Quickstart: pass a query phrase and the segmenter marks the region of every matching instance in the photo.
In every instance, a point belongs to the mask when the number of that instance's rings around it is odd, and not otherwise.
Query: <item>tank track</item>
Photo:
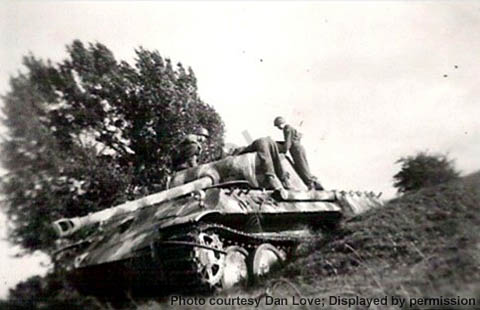
[[[219,224],[201,224],[193,227],[189,226],[188,230],[181,231],[171,236],[168,240],[156,243],[157,254],[162,265],[162,269],[166,271],[168,286],[172,291],[186,294],[201,293],[209,293],[222,289],[221,284],[214,278],[217,274],[222,272],[223,264],[222,257],[225,257],[227,247],[234,246],[244,249],[250,254],[259,246],[266,243],[271,244],[288,258],[299,243],[315,238],[295,233],[249,233]],[[201,255],[203,253],[201,249],[205,249],[213,262],[210,274],[206,276]],[[199,235],[203,238],[211,239],[211,244],[205,244],[204,240],[199,240]]]

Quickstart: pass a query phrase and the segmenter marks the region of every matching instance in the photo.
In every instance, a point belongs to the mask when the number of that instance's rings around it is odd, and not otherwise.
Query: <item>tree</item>
[[[448,159],[446,155],[441,154],[433,155],[426,152],[420,152],[413,156],[402,157],[395,162],[401,164],[401,169],[398,173],[394,175],[394,186],[399,193],[404,193],[414,191],[422,188],[439,184],[459,178],[459,172],[455,169],[453,161]]]
[[[28,55],[23,60],[26,71],[10,79],[11,90],[4,96],[4,123],[8,130],[8,137],[1,143],[2,163],[9,173],[1,179],[2,191],[6,198],[3,205],[13,225],[8,237],[11,242],[22,246],[27,252],[42,250],[51,254],[55,247],[55,237],[50,225],[52,221],[64,217],[79,216],[157,191],[165,186],[171,163],[171,151],[184,135],[201,127],[208,128],[211,137],[204,153],[207,160],[222,147],[224,126],[220,117],[213,108],[202,101],[197,94],[196,78],[191,68],[185,69],[180,63],[174,68],[168,58],[162,58],[158,52],[138,48],[133,66],[124,61],[118,61],[107,47],[99,43],[85,45],[79,41],[74,41],[67,49],[68,58],[56,64]]]

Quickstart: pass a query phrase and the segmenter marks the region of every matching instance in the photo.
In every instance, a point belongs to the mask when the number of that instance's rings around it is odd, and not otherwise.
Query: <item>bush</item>
[[[394,175],[394,186],[399,193],[404,193],[418,190],[422,188],[439,184],[459,178],[459,172],[455,169],[453,160],[448,159],[447,155],[439,154],[429,154],[426,152],[420,152],[413,156],[402,157],[395,162],[402,165],[401,169],[398,173]]]

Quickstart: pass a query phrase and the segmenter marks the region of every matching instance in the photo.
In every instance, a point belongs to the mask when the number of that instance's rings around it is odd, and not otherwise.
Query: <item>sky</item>
[[[200,97],[218,111],[226,125],[226,141],[240,145],[246,144],[241,132],[247,130],[253,138],[269,136],[282,141],[282,133],[273,127],[273,119],[280,114],[303,133],[303,141],[312,170],[326,188],[383,192],[386,198],[394,197],[393,176],[400,168],[395,160],[421,151],[448,153],[462,173],[467,174],[479,170],[480,136],[478,76],[480,72],[480,1],[306,1],[222,1],[170,1],[9,1],[0,3],[0,95],[9,91],[8,78],[22,69],[21,58],[30,52],[38,57],[58,61],[66,57],[66,45],[77,39],[87,42],[101,42],[112,50],[117,59],[133,61],[135,48],[142,46],[193,69],[197,77]],[[19,250],[0,240],[0,298],[5,296],[8,287],[29,275],[46,270],[38,265],[40,261],[47,263],[41,255],[19,259],[10,258]],[[0,237],[5,238],[6,218],[0,215]]]

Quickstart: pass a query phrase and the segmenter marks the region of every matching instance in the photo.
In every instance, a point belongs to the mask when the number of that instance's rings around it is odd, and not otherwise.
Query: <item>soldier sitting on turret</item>
[[[197,166],[198,164],[199,156],[201,155],[203,148],[202,144],[208,139],[209,135],[208,130],[204,128],[200,128],[196,134],[190,134],[186,135],[176,147],[176,153],[173,157],[173,167],[175,171],[177,171]]]
[[[288,172],[284,171],[283,167],[281,164],[278,146],[278,144],[269,137],[265,137],[254,140],[249,146],[236,148],[229,152],[229,155],[238,155],[246,153],[257,152],[259,160],[269,186],[276,190],[290,189]]]

